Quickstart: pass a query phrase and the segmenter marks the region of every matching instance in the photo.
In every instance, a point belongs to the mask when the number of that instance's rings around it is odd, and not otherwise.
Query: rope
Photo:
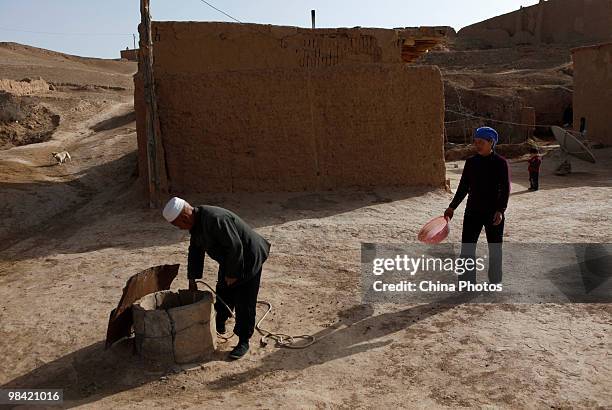
[[[203,3],[204,3],[213,9],[219,12],[229,18],[241,24],[245,24],[243,22],[227,13],[220,9],[216,7],[210,3],[204,0],[199,0]]]
[[[312,345],[316,342],[316,338],[312,335],[305,334],[297,336],[293,336],[281,333],[275,333],[261,327],[261,323],[265,320],[266,316],[272,311],[272,305],[270,302],[257,300],[257,304],[264,305],[268,308],[260,319],[256,323],[255,328],[262,336],[260,340],[260,344],[265,347],[268,343],[268,338],[274,341],[276,346],[279,347],[294,349],[303,349]],[[207,283],[202,280],[196,280],[197,283],[204,284],[227,309],[231,316],[235,319],[235,315],[226,303],[218,296],[213,288]],[[234,334],[228,337],[217,332],[217,335],[224,340],[228,340],[232,338]],[[304,340],[305,342],[298,345],[296,340]]]
[[[444,124],[449,124],[453,123],[464,122],[464,123],[468,120],[466,119],[458,119],[460,120],[445,121]]]
[[[520,123],[508,121],[498,120],[480,116],[452,110],[447,108],[446,111],[454,114],[472,118],[476,119],[480,119],[493,122],[518,126],[535,127],[549,128],[557,125],[537,124],[530,124]],[[445,124],[463,121],[466,120],[455,120],[453,121],[445,121]]]
[[[271,34],[258,29],[257,25],[253,26],[254,23],[246,23],[224,11],[215,6],[209,2],[205,0],[199,0],[203,3],[234,21],[245,26],[249,30],[254,33],[260,34],[271,38],[275,40],[278,40],[282,43],[287,38],[295,36],[296,34],[283,37],[279,38],[272,35]]]

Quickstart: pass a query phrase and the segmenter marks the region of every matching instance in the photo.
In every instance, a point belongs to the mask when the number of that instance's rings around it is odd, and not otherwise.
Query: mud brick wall
[[[161,75],[168,73],[196,73],[213,71],[272,68],[295,68],[299,67],[316,68],[349,63],[392,62],[401,63],[402,31],[386,29],[306,29],[294,27],[248,24],[192,22],[153,22],[152,28],[154,41],[155,71]]]
[[[585,43],[601,41],[612,39],[612,0],[552,0],[544,1],[540,0],[539,4],[527,7],[522,7],[516,11],[499,16],[465,27],[457,33],[460,38],[475,40],[480,46],[502,47],[508,47],[518,44],[561,43],[572,43],[576,42]]]
[[[443,87],[439,68],[431,66],[410,66],[401,62],[401,51],[395,30],[363,29],[308,30],[295,28],[221,23],[176,23],[154,22],[154,70],[158,107],[170,189],[172,193],[208,192],[321,190],[338,188],[407,185],[443,185],[445,178],[443,155]],[[141,175],[146,175],[146,138],[139,132],[139,158]],[[137,122],[142,131],[143,107],[137,103]],[[136,80],[136,100],[141,99],[142,89]]]
[[[585,118],[588,139],[612,146],[612,42],[588,47],[583,47],[571,50],[574,68],[573,123],[575,130],[579,131],[581,118]]]

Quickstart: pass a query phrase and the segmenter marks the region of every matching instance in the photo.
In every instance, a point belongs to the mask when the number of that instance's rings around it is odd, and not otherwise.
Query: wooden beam
[[[167,193],[167,180],[165,162],[165,156],[163,148],[158,114],[153,71],[153,45],[151,29],[150,0],[140,0],[141,22],[139,29],[140,38],[139,45],[139,70],[142,76],[144,96],[145,100],[147,151],[148,184],[149,204],[150,208],[158,208],[161,204],[162,196]]]

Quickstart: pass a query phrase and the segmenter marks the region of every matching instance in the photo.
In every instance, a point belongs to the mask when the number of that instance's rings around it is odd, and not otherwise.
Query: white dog
[[[63,152],[52,152],[51,154],[54,159],[60,164],[62,164],[69,160],[71,163],[71,158],[70,154],[66,151],[61,151]]]

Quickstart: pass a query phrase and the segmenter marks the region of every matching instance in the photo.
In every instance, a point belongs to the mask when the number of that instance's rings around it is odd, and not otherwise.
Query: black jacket
[[[218,280],[223,281],[225,277],[237,278],[241,280],[246,280],[258,273],[269,254],[270,244],[235,214],[228,210],[219,207],[209,206],[199,206],[194,209],[195,215],[195,222],[190,231],[191,236],[189,249],[187,274],[189,279],[202,279],[205,252],[219,264]]]
[[[510,177],[507,160],[494,152],[487,156],[475,155],[467,159],[463,171],[460,182],[455,195],[449,206],[451,208],[456,209],[466,196],[469,194],[466,207],[466,212],[473,212],[493,213],[497,211],[501,212],[505,212],[508,202],[510,191]]]

